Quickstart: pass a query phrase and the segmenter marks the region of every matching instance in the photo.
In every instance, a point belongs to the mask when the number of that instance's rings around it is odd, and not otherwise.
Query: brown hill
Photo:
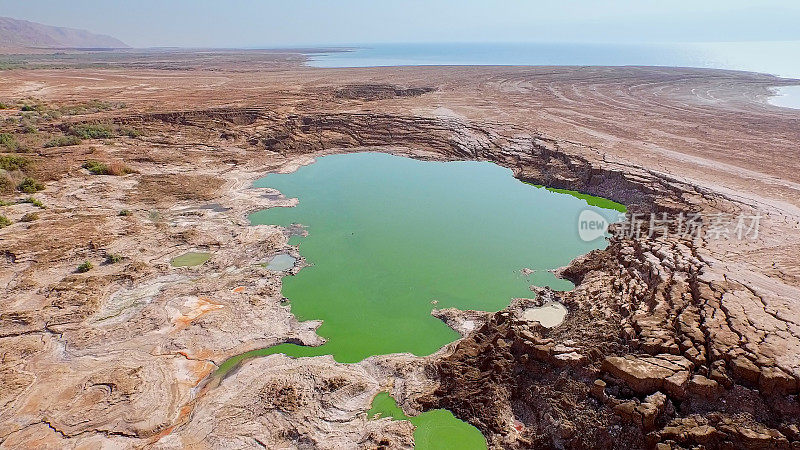
[[[124,42],[110,36],[96,34],[83,30],[50,26],[32,22],[5,17],[0,17],[0,47],[12,48],[16,47],[23,48],[121,48],[128,47]]]

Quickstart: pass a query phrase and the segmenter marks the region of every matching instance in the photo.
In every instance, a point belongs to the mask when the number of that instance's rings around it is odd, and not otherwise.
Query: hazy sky
[[[636,42],[778,40],[800,40],[800,1],[794,0],[561,0],[557,1],[477,0],[349,0],[331,1],[277,0],[0,0],[0,15],[55,25],[84,29],[114,36],[133,46],[256,47],[394,42],[569,41]]]

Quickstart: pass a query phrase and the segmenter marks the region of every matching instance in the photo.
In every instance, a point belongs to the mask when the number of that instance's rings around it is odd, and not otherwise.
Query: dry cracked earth
[[[800,82],[743,72],[673,68],[533,67],[450,67],[351,69],[314,69],[301,66],[302,55],[249,52],[78,55],[67,65],[2,71],[0,79],[3,215],[10,223],[0,231],[0,448],[258,448],[410,448],[414,431],[409,422],[366,419],[373,395],[388,389],[408,414],[442,406],[480,429],[491,448],[800,448],[800,157],[800,111],[769,106],[765,101],[772,87]],[[498,313],[447,310],[433,312],[465,336],[431,356],[396,355],[376,356],[356,364],[338,364],[329,357],[294,359],[279,355],[248,360],[222,380],[213,372],[229,356],[283,342],[318,345],[317,322],[298,322],[281,300],[281,276],[260,266],[273,254],[287,252],[299,258],[294,273],[305,264],[289,241],[290,229],[248,225],[248,212],[294,202],[268,190],[250,189],[252,181],[270,171],[289,171],[321,154],[378,150],[423,159],[491,161],[509,168],[524,181],[606,197],[628,205],[629,213],[761,215],[757,239],[715,239],[657,232],[645,221],[641,237],[618,232],[607,247],[579,258],[558,273],[578,285],[572,292],[552,293],[570,310],[564,323],[549,329],[524,319],[523,310],[541,299],[519,299]],[[214,254],[199,267],[172,268],[169,260],[190,250]],[[481,324],[472,331],[461,325],[466,319]]]

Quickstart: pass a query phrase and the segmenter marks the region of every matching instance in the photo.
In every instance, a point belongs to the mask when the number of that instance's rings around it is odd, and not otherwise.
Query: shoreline
[[[800,85],[794,86],[786,86],[777,88],[775,94],[767,99],[767,103],[774,106],[793,109],[800,109]]]

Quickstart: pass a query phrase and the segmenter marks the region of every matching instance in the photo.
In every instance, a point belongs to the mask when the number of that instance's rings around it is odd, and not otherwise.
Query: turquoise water
[[[424,65],[608,65],[612,66],[635,65],[716,68],[768,73],[786,77],[800,77],[800,41],[765,41],[757,42],[676,43],[668,44],[603,44],[581,43],[466,43],[430,44],[376,44],[354,45],[354,51],[328,53],[312,55],[308,65],[316,67],[350,67]]]
[[[210,253],[200,252],[189,252],[172,259],[169,263],[174,267],[191,267],[201,265],[210,259],[212,255]]]
[[[295,356],[333,355],[338,362],[356,362],[372,355],[408,352],[426,356],[458,338],[458,334],[429,313],[432,309],[449,307],[493,311],[505,308],[514,297],[531,297],[530,284],[549,285],[556,289],[571,289],[570,282],[555,278],[548,270],[568,264],[573,258],[604,245],[606,241],[582,242],[577,235],[577,217],[583,209],[593,209],[613,222],[620,212],[589,205],[587,200],[529,185],[514,179],[510,170],[485,162],[439,162],[421,161],[379,153],[361,153],[323,157],[291,174],[271,174],[257,181],[254,186],[276,188],[288,197],[300,199],[296,207],[275,207],[251,214],[252,224],[305,225],[309,235],[299,240],[299,251],[313,265],[283,279],[283,295],[289,299],[292,313],[301,320],[323,319],[318,331],[328,342],[318,348],[285,344],[237,356],[222,364],[222,373],[247,357],[279,353]],[[528,278],[519,271],[526,267],[537,271]]]
[[[778,95],[769,98],[769,103],[778,106],[796,109],[800,109],[800,86],[787,86],[778,88],[777,91]]]

